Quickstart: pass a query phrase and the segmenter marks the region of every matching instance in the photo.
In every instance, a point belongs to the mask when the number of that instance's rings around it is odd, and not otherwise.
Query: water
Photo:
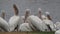
[[[10,17],[14,15],[14,14],[13,10],[14,12],[13,8],[13,4],[16,4],[19,10],[19,14],[20,16],[25,14],[25,9],[28,9],[26,8],[31,9],[31,14],[33,14],[37,15],[38,14],[38,10],[37,12],[38,8],[41,8],[44,15],[46,11],[49,11],[52,18],[54,22],[59,21],[60,21],[60,0],[0,0],[0,10],[4,10],[6,11],[6,20],[8,21]],[[1,15],[1,11],[0,12]]]

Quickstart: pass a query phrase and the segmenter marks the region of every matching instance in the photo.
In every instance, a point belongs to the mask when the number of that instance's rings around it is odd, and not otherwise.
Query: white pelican
[[[56,25],[56,29],[59,30],[60,28],[60,22],[56,22],[55,25]]]
[[[19,26],[22,22],[21,19],[18,14],[19,13],[18,9],[15,4],[13,5],[14,11],[14,16],[11,17],[9,21],[10,28],[10,32],[13,31],[18,28],[18,24]],[[17,31],[18,31],[18,30],[17,29]]]
[[[45,16],[46,18],[46,16],[42,14],[42,12],[41,8],[38,8],[39,14],[38,12],[38,16],[41,20],[45,18],[42,18],[42,16]],[[46,19],[48,19],[47,17]]]
[[[60,30],[58,30],[54,33],[56,34],[60,34]]]
[[[1,27],[3,31],[7,31],[8,33],[9,29],[9,23],[8,25],[7,21],[4,20],[5,16],[5,13],[3,9],[2,12],[3,10],[2,15],[2,17],[0,17],[0,29]]]
[[[48,19],[51,20],[52,20],[52,19],[49,12],[45,12],[47,16]]]
[[[0,26],[3,30],[8,31],[9,31],[9,25],[4,19],[0,17]]]
[[[3,9],[2,12],[1,16],[4,20],[5,18],[5,13]],[[4,31],[1,27],[0,30],[1,32],[5,32]]]
[[[26,9],[25,17],[24,21],[25,23],[27,19],[30,15],[30,9]]]
[[[56,31],[56,30],[51,18],[50,17],[49,12],[46,12],[47,16],[44,20],[43,18],[43,21],[48,27],[50,31]],[[48,19],[47,20],[47,18],[48,18]]]
[[[26,21],[28,17],[30,12],[29,13],[30,9],[26,9],[26,11],[25,16],[22,16],[22,17],[24,21],[25,22],[21,24],[18,30],[21,31],[32,31],[31,26],[30,28],[29,23],[30,22]]]
[[[32,24],[34,28],[33,29],[35,28],[36,29],[40,31],[45,31],[46,30],[46,26],[40,18],[36,16],[32,15],[28,17],[27,20],[29,20],[31,24]],[[32,26],[31,25],[31,27],[32,27]]]
[[[26,9],[26,11],[25,16],[21,16],[21,17],[24,21],[24,23],[29,15],[30,11],[30,9]]]
[[[4,20],[5,18],[5,11],[3,9],[2,12],[1,16]]]
[[[38,8],[39,13],[38,17],[41,19],[42,19],[41,15],[42,16],[41,8]]]

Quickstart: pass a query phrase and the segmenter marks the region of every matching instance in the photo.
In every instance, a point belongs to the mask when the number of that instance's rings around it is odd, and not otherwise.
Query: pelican
[[[31,13],[30,9],[26,9],[25,17],[24,21],[25,23],[27,19],[30,15],[30,11]]]
[[[11,17],[9,21],[10,28],[10,32],[15,30],[16,28],[18,32],[18,27],[22,22],[20,16],[18,14],[19,12],[17,7],[14,3],[13,5],[14,12],[14,16]]]
[[[21,17],[24,21],[25,23],[27,18],[27,17],[31,15],[28,14],[30,13],[30,9],[26,9],[25,12],[26,10],[25,16],[21,16]]]
[[[58,30],[54,33],[56,34],[60,34],[60,30]]]
[[[22,17],[24,21],[25,22],[21,24],[18,30],[21,31],[32,31],[31,27],[30,26],[28,21],[27,20],[28,17],[30,12],[30,9],[26,9],[26,11],[25,16],[22,16]]]
[[[60,22],[56,22],[55,25],[56,25],[56,29],[59,30],[60,28]]]
[[[49,30],[52,31],[56,31],[55,27],[49,14],[49,12],[46,12],[47,16],[47,17],[43,19],[43,22],[47,25]],[[47,18],[48,18],[48,19],[47,20]]]
[[[38,8],[39,14],[38,12],[38,17],[42,20],[43,19],[42,16],[45,16],[46,18],[46,16],[42,14],[42,9],[40,8]]]
[[[2,15],[1,16],[3,17],[0,17],[0,29],[1,27],[3,31],[9,32],[9,25],[5,19],[4,21],[5,17],[5,13],[3,9],[2,11]]]
[[[33,26],[34,27],[38,30],[40,31],[44,31],[48,28],[47,27],[39,17],[32,15],[28,17],[28,19],[31,23]]]
[[[3,9],[2,12],[1,16],[4,20],[5,18],[5,11]]]
[[[3,9],[2,12],[1,16],[4,20],[5,18],[5,13]],[[1,27],[0,30],[2,33],[4,31]]]
[[[38,8],[39,14],[38,18],[39,17],[41,19],[42,19],[41,15],[42,16],[41,8]]]
[[[52,19],[49,12],[45,12],[47,16],[48,19],[51,20],[52,20]]]

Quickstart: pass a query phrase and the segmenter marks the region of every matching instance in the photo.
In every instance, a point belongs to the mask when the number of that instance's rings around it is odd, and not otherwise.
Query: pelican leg
[[[18,24],[17,27],[15,27],[14,31],[17,32],[18,32]]]
[[[53,30],[51,28],[48,24],[47,26],[50,30],[51,31]]]

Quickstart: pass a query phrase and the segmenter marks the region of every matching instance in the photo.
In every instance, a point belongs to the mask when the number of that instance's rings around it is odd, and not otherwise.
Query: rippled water
[[[38,8],[41,8],[44,15],[44,12],[49,11],[52,18],[54,22],[59,21],[60,21],[60,0],[0,0],[0,10],[3,10],[2,9],[6,11],[6,20],[8,21],[9,18],[14,15],[13,10],[14,12],[13,7],[13,6],[11,5],[16,4],[19,9],[20,13],[19,11],[19,15],[24,15],[25,11],[26,7],[27,8],[31,9],[31,14],[33,14],[37,15],[38,14],[38,10],[37,12]],[[1,11],[0,12],[1,15]]]

